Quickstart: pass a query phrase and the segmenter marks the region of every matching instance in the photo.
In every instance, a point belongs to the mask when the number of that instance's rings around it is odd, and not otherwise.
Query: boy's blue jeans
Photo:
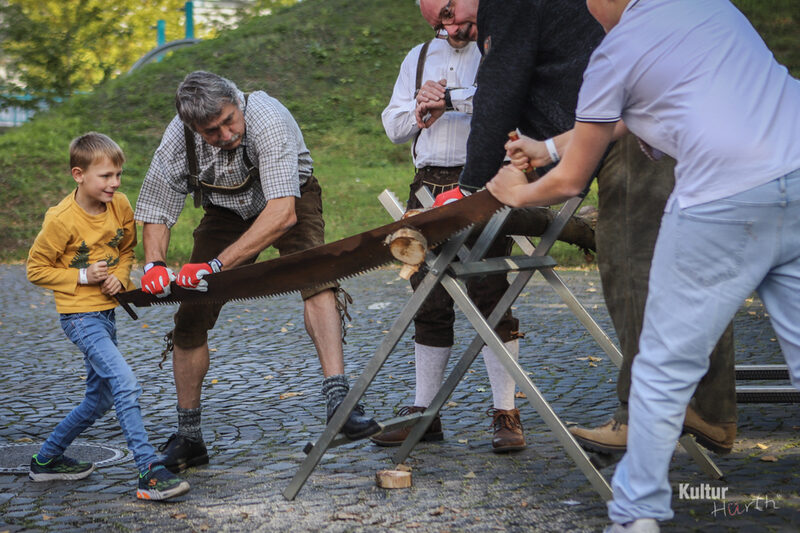
[[[58,425],[39,451],[40,457],[52,458],[62,455],[75,438],[102,416],[113,406],[130,450],[140,472],[146,471],[150,463],[156,460],[155,450],[149,442],[144,426],[138,401],[142,391],[132,370],[123,357],[117,347],[115,313],[112,309],[107,311],[66,314],[60,314],[60,323],[68,337],[83,352],[86,369],[86,392],[83,401]]]
[[[623,523],[639,518],[670,519],[673,515],[670,506],[669,464],[680,434],[686,407],[700,379],[708,368],[711,349],[744,300],[757,290],[765,305],[789,367],[792,383],[800,389],[800,218],[800,173],[799,169],[766,184],[720,200],[684,209],[675,206],[664,214],[650,273],[650,286],[638,355],[633,364],[633,382],[630,396],[627,453],[617,467],[612,482],[614,500],[609,503],[609,516],[614,522]]]

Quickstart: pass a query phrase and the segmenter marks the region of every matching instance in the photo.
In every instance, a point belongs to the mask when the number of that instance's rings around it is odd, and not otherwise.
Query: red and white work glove
[[[471,193],[462,191],[459,186],[445,192],[441,193],[436,196],[432,207],[439,207],[453,202],[464,198],[470,195]]]
[[[148,263],[144,266],[144,274],[141,279],[141,287],[144,292],[155,295],[160,298],[168,297],[171,291],[170,286],[170,282],[176,279],[174,272],[161,261],[157,261]]]
[[[220,260],[215,258],[207,263],[193,263],[184,265],[179,271],[176,282],[178,286],[188,289],[204,292],[208,291],[208,284],[206,280],[202,279],[205,275],[220,272],[223,266]]]

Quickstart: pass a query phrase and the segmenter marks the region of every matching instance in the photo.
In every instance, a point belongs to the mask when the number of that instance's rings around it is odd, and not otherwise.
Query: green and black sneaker
[[[189,491],[190,487],[188,482],[182,480],[159,463],[152,463],[149,467],[147,472],[139,475],[137,498],[147,500],[166,500],[184,494]]]
[[[39,462],[38,454],[34,454],[31,460],[29,474],[29,478],[34,481],[38,482],[54,480],[76,480],[85,478],[91,474],[95,468],[94,463],[78,461],[63,455],[44,462]]]

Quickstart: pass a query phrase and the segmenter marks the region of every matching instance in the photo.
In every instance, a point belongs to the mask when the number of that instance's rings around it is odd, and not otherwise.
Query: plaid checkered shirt
[[[240,106],[244,108],[246,129],[241,143],[235,150],[226,150],[208,145],[198,133],[193,133],[201,181],[229,187],[242,183],[248,173],[243,156],[245,149],[251,162],[259,169],[260,180],[244,191],[234,194],[223,194],[204,191],[204,206],[215,205],[229,209],[245,219],[256,217],[271,199],[290,196],[300,197],[300,187],[313,173],[313,163],[299,127],[290,113],[280,102],[261,91],[251,93],[244,107],[244,93],[239,92]],[[142,222],[164,224],[171,228],[177,221],[189,192],[187,177],[189,173],[183,124],[177,114],[167,127],[146,175],[136,204],[135,219]]]

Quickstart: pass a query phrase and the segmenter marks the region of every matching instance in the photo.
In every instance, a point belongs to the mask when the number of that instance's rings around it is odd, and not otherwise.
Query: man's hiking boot
[[[206,446],[202,440],[198,441],[191,439],[175,433],[163,445],[159,447],[159,451],[164,455],[159,459],[159,463],[168,469],[171,473],[179,473],[191,467],[196,466],[204,465],[209,463],[209,459]]]
[[[494,408],[490,408],[486,413],[493,418],[491,426],[494,430],[492,445],[494,453],[504,453],[523,450],[526,446],[523,430],[518,409],[504,410]]]
[[[356,404],[340,431],[350,440],[359,440],[370,436],[380,431],[380,427],[376,421],[372,418],[365,417],[365,410],[360,404]],[[327,409],[327,421],[329,423],[341,403],[341,401],[334,405],[330,403]]]

